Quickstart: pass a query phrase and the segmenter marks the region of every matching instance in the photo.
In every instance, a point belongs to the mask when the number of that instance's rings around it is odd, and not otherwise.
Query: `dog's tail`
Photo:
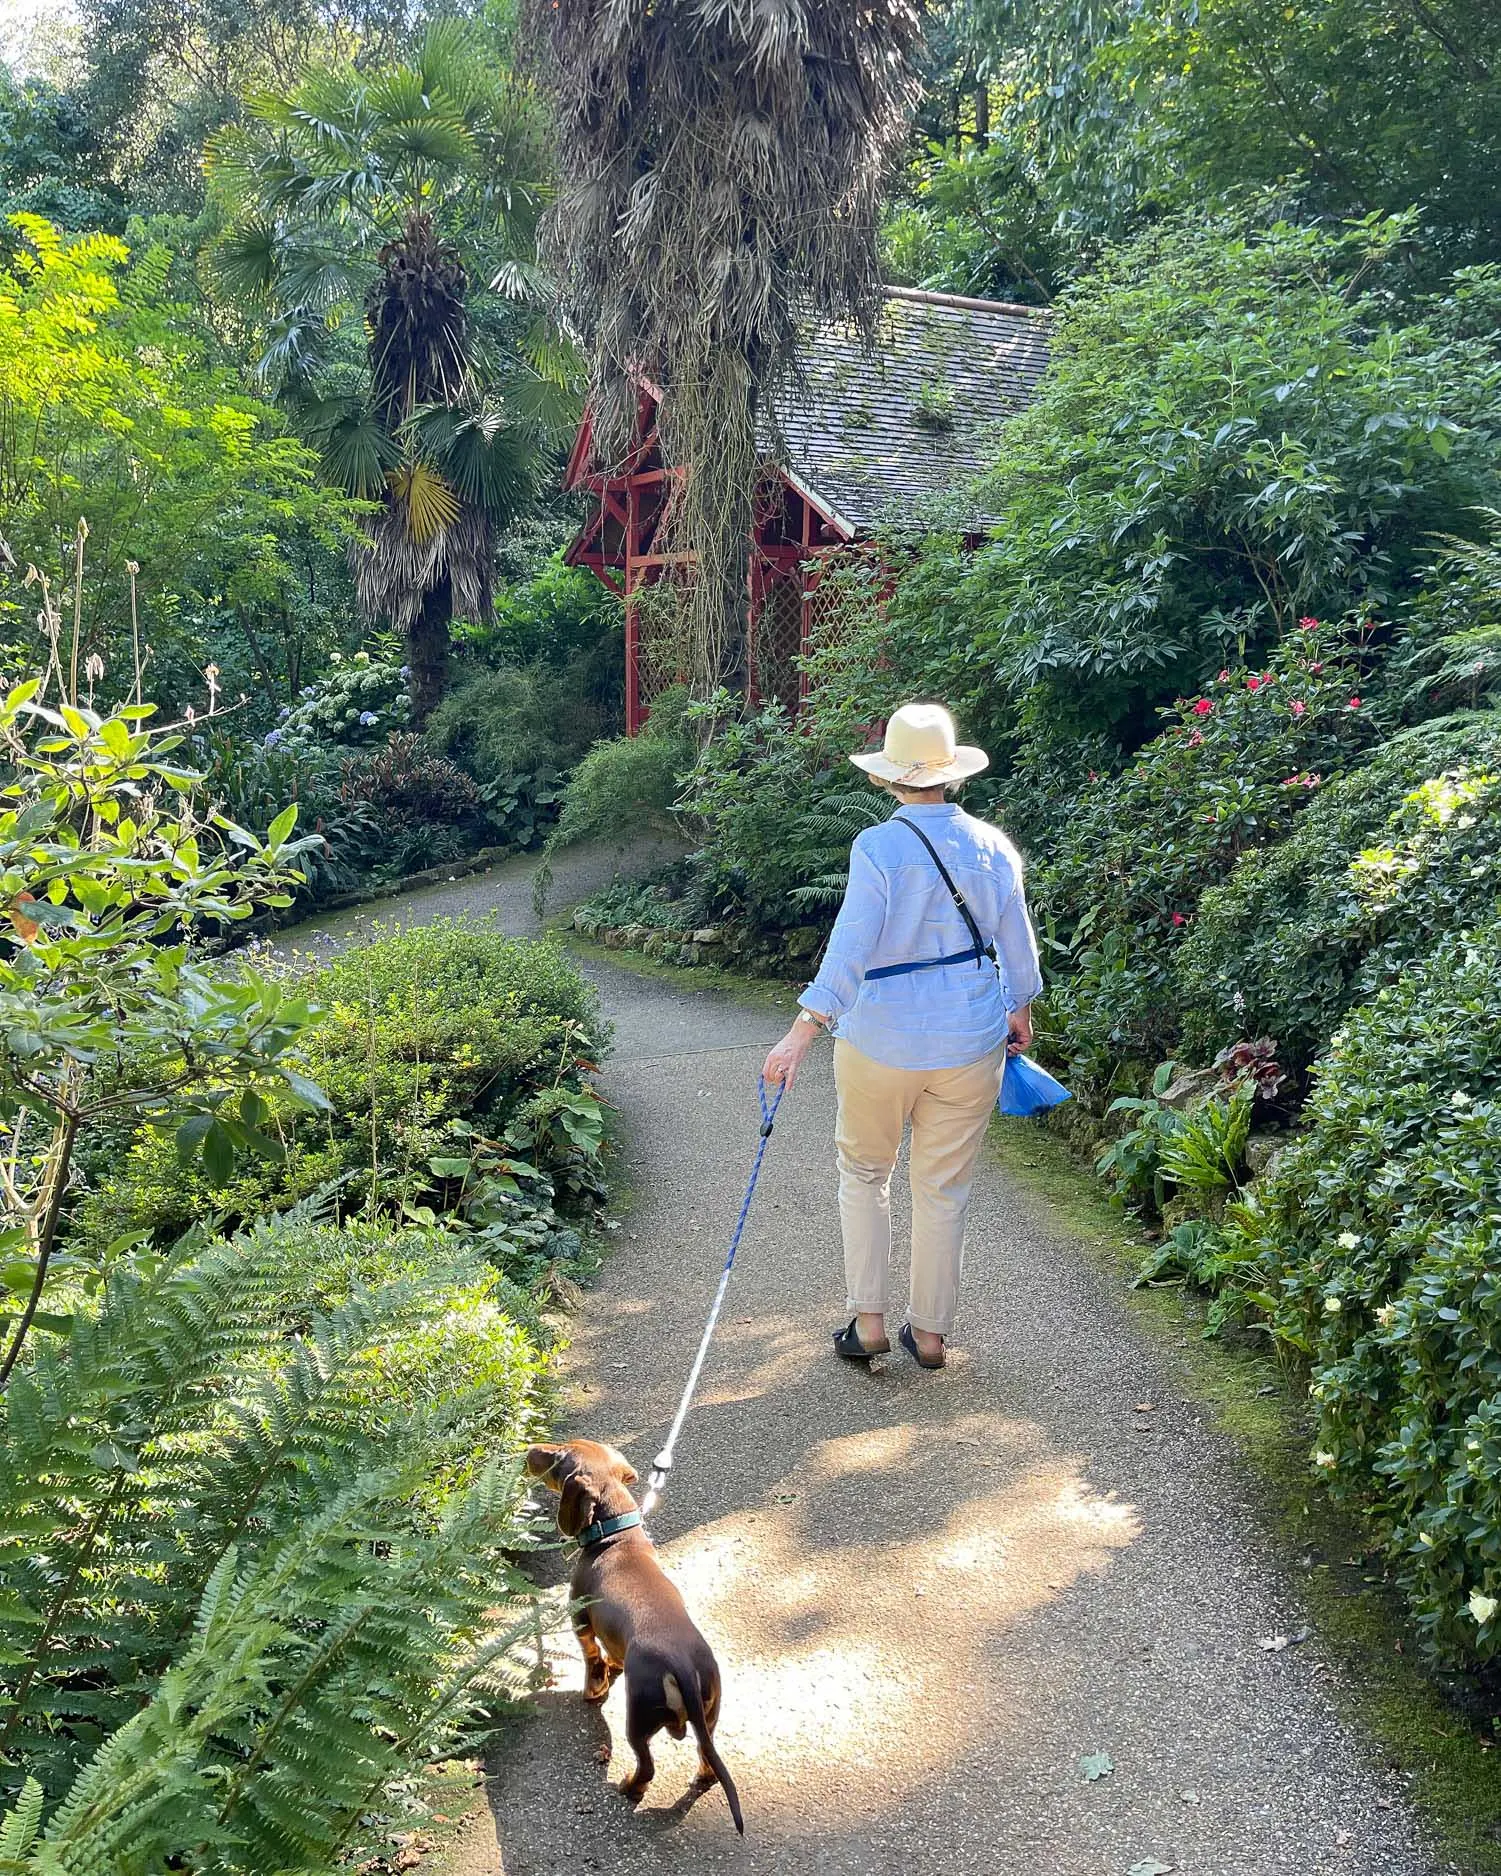
[[[691,1671],[679,1677],[687,1719],[693,1730],[704,1758],[724,1790],[737,1832],[744,1836],[743,1816],[736,1786],[718,1751],[709,1728],[696,1672]]]

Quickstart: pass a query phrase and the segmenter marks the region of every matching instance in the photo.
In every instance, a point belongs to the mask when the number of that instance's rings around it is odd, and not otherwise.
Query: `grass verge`
[[[1156,1342],[1176,1377],[1234,1443],[1247,1471],[1259,1506],[1334,1669],[1339,1701],[1402,1774],[1456,1876],[1501,1876],[1501,1749],[1488,1734],[1488,1704],[1477,1680],[1438,1671],[1425,1662],[1377,1558],[1366,1556],[1361,1528],[1318,1490],[1310,1474],[1308,1429],[1292,1371],[1248,1342],[1203,1339],[1204,1311],[1198,1299],[1175,1285],[1131,1289],[1143,1243],[1059,1137],[1042,1126],[1010,1124],[992,1130],[993,1150],[1000,1164],[1054,1222],[1061,1221],[1121,1293],[1130,1314]]]

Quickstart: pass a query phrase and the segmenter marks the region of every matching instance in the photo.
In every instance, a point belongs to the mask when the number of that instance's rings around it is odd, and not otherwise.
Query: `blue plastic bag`
[[[1007,1117],[1025,1117],[1035,1115],[1071,1099],[1071,1092],[1027,1056],[1018,1055],[1008,1059],[1005,1065],[997,1110]]]

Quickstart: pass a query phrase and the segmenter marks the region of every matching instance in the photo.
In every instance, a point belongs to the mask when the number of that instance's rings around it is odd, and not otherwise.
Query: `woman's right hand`
[[[763,1065],[762,1080],[770,1085],[791,1088],[801,1063],[819,1030],[817,1025],[796,1020],[784,1037],[771,1049]]]

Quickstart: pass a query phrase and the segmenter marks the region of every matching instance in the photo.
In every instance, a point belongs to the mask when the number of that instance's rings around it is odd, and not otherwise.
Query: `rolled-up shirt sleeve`
[[[1038,947],[1026,904],[1021,880],[1018,876],[1001,912],[995,938],[1007,1008],[1013,1012],[1031,1003],[1043,990]]]
[[[832,1024],[854,1005],[873,949],[880,936],[887,912],[888,883],[884,874],[863,849],[858,837],[851,850],[849,880],[819,971],[799,999],[800,1005]]]

